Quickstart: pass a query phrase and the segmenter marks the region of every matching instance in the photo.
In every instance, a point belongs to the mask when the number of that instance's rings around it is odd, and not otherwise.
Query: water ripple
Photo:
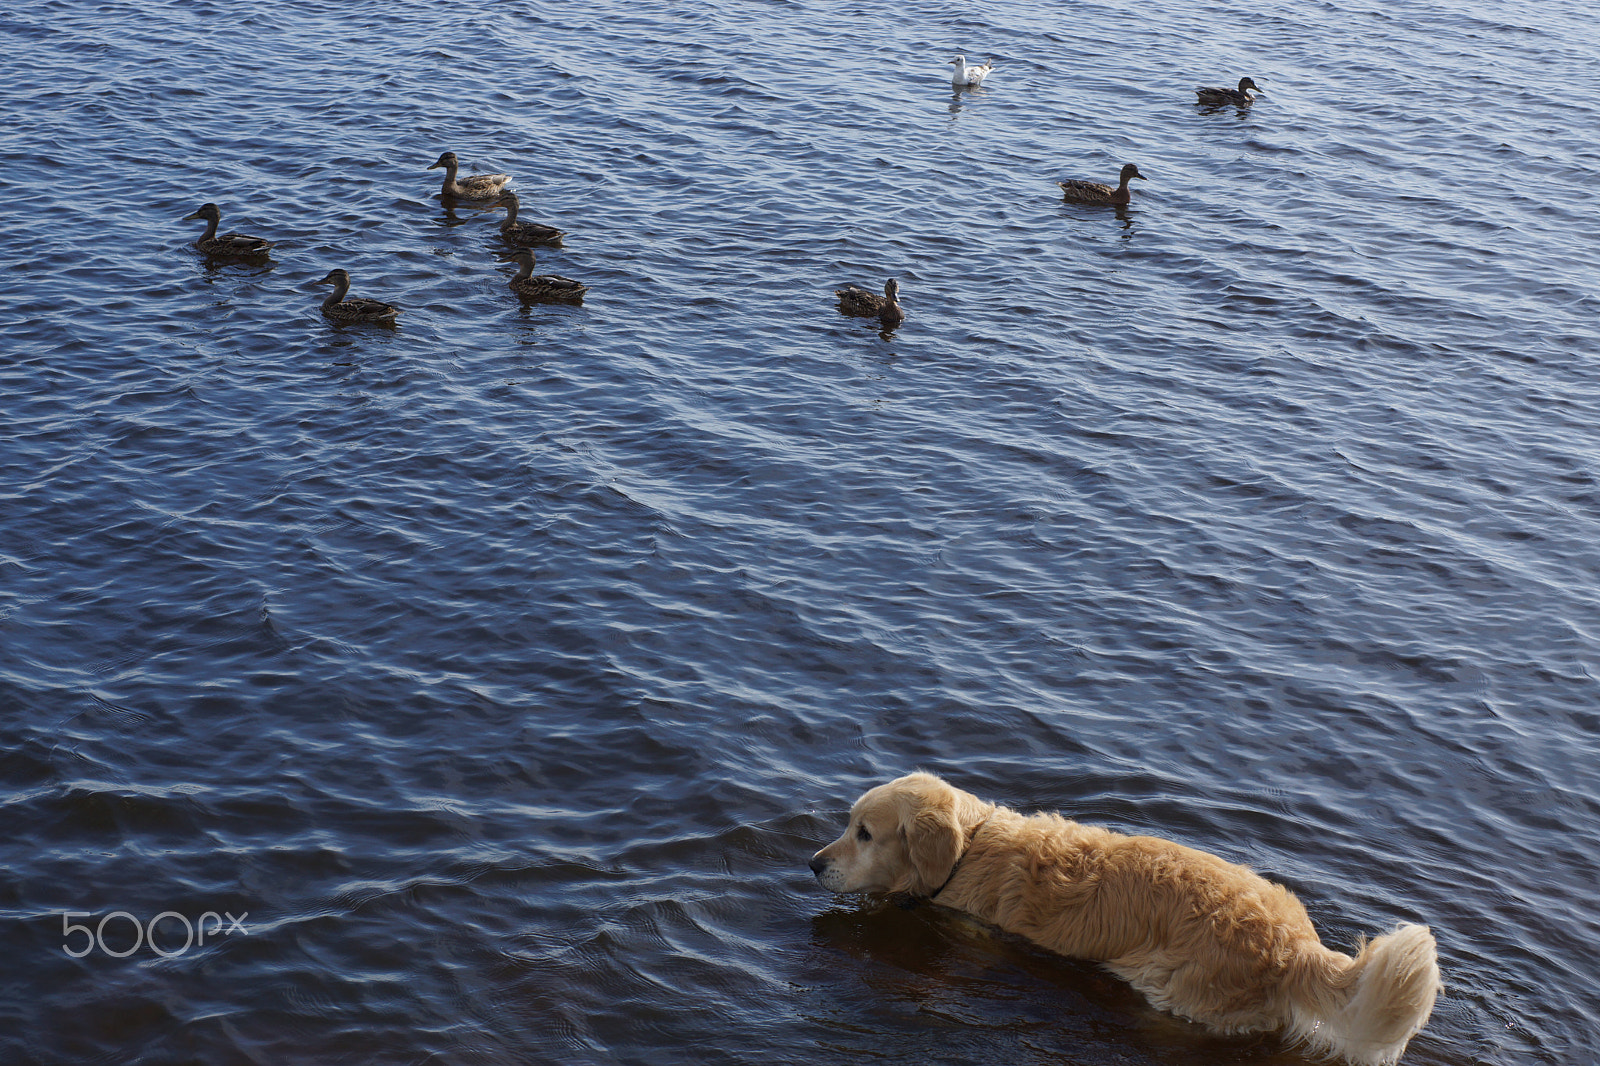
[[[833,0],[439,12],[404,1],[375,18],[320,0],[283,11],[169,3],[85,8],[53,0],[0,21],[19,56],[8,98],[4,431],[0,435],[0,798],[12,826],[0,895],[16,967],[1,1045],[7,1060],[841,1061],[924,1053],[938,1061],[1293,1062],[1275,1043],[1213,1040],[1151,1010],[1117,981],[938,913],[823,899],[802,864],[866,784],[923,765],[995,800],[1179,838],[1255,866],[1296,890],[1335,945],[1406,919],[1430,922],[1440,940],[1448,992],[1407,1062],[1558,1063],[1593,1057],[1600,994],[1588,956],[1597,905],[1596,647],[1599,277],[1591,264],[1595,48],[1580,10],[1339,9],[1324,3],[1075,6],[850,8]],[[569,232],[538,264],[592,286],[582,306],[521,305],[507,287],[492,210],[442,202],[431,160],[450,148],[473,169],[511,172],[526,215]],[[393,330],[330,326],[313,283],[335,265],[406,312]],[[278,242],[266,263],[207,263],[184,216],[210,200],[230,227]],[[161,913],[247,916],[185,953],[120,952]],[[894,334],[836,312],[832,289],[898,278],[909,320]],[[1111,176],[1128,160],[1150,175],[1122,211],[1060,202],[1054,180]],[[1254,108],[1197,109],[1191,87],[1250,73],[1268,92]],[[945,58],[994,56],[984,89],[951,93]],[[123,912],[81,959],[61,924]]]

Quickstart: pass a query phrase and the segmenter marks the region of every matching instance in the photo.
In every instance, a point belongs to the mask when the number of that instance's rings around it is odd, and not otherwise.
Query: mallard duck
[[[509,243],[521,246],[547,245],[560,246],[565,233],[552,227],[518,220],[519,200],[516,192],[508,190],[502,193],[495,205],[506,207],[507,217],[499,226],[500,236]]]
[[[1261,91],[1250,77],[1242,77],[1236,90],[1223,87],[1201,87],[1196,89],[1199,105],[1249,105],[1255,98],[1251,93]]]
[[[877,317],[885,328],[894,328],[904,321],[905,315],[897,300],[898,288],[897,280],[890,278],[884,284],[884,296],[879,296],[852,283],[835,291],[839,301],[841,311],[847,314],[868,317]]]
[[[403,311],[398,306],[373,299],[360,297],[345,299],[350,285],[350,276],[346,270],[335,268],[315,284],[333,284],[333,291],[321,304],[322,313],[329,318],[340,322],[359,323],[393,324],[395,319]]]
[[[1147,181],[1135,164],[1130,163],[1122,166],[1119,183],[1115,188],[1105,184],[1075,179],[1057,182],[1063,192],[1064,198],[1075,202],[1126,205],[1130,199],[1129,180],[1136,177]]]
[[[477,174],[458,179],[459,160],[454,152],[446,151],[428,169],[444,168],[446,172],[441,191],[443,196],[465,199],[491,199],[501,195],[501,187],[511,179],[507,174]]]
[[[993,63],[992,58],[980,66],[967,66],[964,56],[958,56],[948,62],[955,68],[951,84],[956,87],[981,85],[984,79],[993,70]]]
[[[534,276],[535,257],[532,249],[520,248],[514,251],[502,254],[497,257],[500,261],[514,261],[520,265],[520,271],[508,281],[510,288],[523,298],[533,300],[564,301],[580,301],[587,290],[587,286],[572,279],[557,275],[544,275]]]
[[[195,241],[196,247],[207,256],[223,256],[241,258],[267,256],[274,243],[258,237],[232,233],[218,235],[216,231],[220,221],[220,213],[216,204],[207,202],[182,221],[205,219],[208,224],[204,234]]]

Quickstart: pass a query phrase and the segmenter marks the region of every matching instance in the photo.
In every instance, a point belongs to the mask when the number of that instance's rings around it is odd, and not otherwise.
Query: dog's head
[[[994,807],[930,774],[917,772],[871,789],[854,802],[844,834],[812,856],[809,864],[822,886],[834,892],[902,892],[929,896],[945,884],[962,853],[968,831],[984,819]]]

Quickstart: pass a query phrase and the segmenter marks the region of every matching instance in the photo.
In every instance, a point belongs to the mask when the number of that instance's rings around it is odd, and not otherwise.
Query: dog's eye
[[[863,842],[871,842],[872,836],[865,824],[859,824],[857,831],[857,838]]]

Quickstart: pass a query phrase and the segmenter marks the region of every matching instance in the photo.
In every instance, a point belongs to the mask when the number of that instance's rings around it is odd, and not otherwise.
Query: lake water
[[[1408,920],[1432,924],[1448,988],[1406,1063],[1579,1064],[1600,1058],[1600,271],[1596,271],[1600,40],[1589,5],[1450,2],[860,4],[834,0],[556,5],[87,3],[41,0],[5,18],[0,419],[0,1059],[7,1063],[1303,1063],[1273,1040],[1219,1039],[1151,1010],[1116,980],[940,912],[824,894],[804,865],[864,787],[921,766],[993,801],[1171,837],[1249,864],[1296,890],[1333,947]],[[441,202],[433,159],[450,148],[470,170],[511,172],[525,217],[569,232],[538,264],[591,286],[583,305],[521,305],[497,260],[496,213]],[[335,266],[406,311],[394,329],[330,325],[314,282]],[[207,263],[184,216],[210,200],[230,228],[278,241],[268,263]],[[836,311],[833,288],[897,278],[908,320],[892,334]],[[1130,160],[1147,175],[1125,210],[1062,203],[1056,179],[1111,179]],[[1252,76],[1267,93],[1253,108],[1199,109],[1192,88]],[[948,58],[996,61],[982,90],[952,93]]]

